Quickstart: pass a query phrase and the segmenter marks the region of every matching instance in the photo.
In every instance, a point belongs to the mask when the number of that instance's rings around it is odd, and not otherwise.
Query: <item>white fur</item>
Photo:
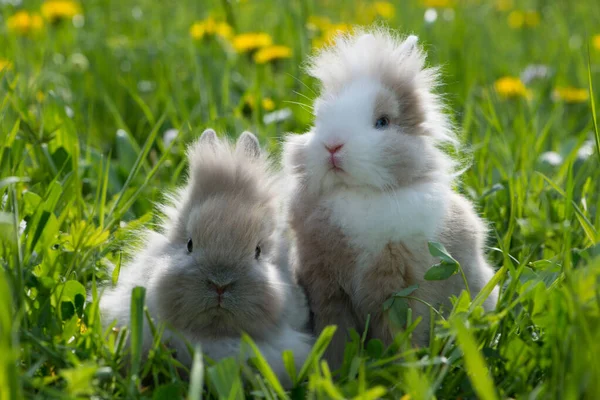
[[[307,141],[307,164],[317,179],[312,179],[309,188],[312,192],[326,191],[341,183],[350,186],[360,186],[367,184],[379,189],[387,188],[394,177],[378,162],[382,151],[385,146],[385,136],[387,132],[374,129],[372,118],[375,97],[379,91],[385,90],[379,82],[371,79],[363,79],[352,83],[344,89],[335,102],[323,102],[320,106],[320,111],[315,120],[315,126]],[[342,143],[344,147],[339,151],[340,162],[346,173],[331,173],[328,163],[329,154],[325,146],[330,146]],[[320,116],[326,113],[326,117]]]
[[[380,79],[383,73],[393,74],[396,81],[411,81],[422,100],[426,119],[423,129],[438,141],[458,144],[452,125],[444,112],[445,107],[441,97],[432,90],[439,84],[438,68],[425,66],[426,54],[418,44],[418,37],[413,35],[403,38],[384,28],[355,29],[355,33],[337,35],[333,45],[323,49],[311,58],[308,68],[308,73],[319,80],[321,85],[321,94],[315,105],[317,115],[322,102],[336,97],[348,84],[365,78]]]
[[[444,182],[434,183],[421,183],[387,192],[374,192],[370,190],[340,190],[335,192],[324,201],[324,206],[331,210],[332,223],[338,226],[350,240],[353,247],[371,254],[378,254],[387,243],[405,241],[409,239],[434,240],[442,223],[446,212],[447,200],[450,189],[449,185]]]

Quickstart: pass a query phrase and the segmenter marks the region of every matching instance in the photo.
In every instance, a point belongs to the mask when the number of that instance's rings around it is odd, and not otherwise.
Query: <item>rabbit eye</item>
[[[260,256],[261,252],[261,248],[260,245],[258,245],[255,250],[255,259],[258,260]]]
[[[378,129],[383,129],[388,126],[390,122],[388,117],[384,116],[381,116],[375,123],[375,128]]]
[[[190,254],[193,250],[193,242],[191,238],[190,238],[187,243],[187,249]]]

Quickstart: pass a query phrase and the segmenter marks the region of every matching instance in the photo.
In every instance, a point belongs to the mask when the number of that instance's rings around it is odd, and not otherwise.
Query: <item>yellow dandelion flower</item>
[[[194,22],[190,28],[189,33],[192,38],[196,40],[200,39],[204,36],[205,32],[204,28],[203,23],[199,22]]]
[[[225,22],[221,22],[217,21],[212,18],[208,18],[202,21],[198,21],[194,22],[190,28],[189,33],[192,38],[196,40],[200,40],[206,36],[219,36],[226,39],[230,39],[233,35],[233,28]]]
[[[229,39],[233,36],[233,28],[228,24],[224,22],[218,22],[215,28],[215,34],[224,38]]]
[[[349,32],[351,32],[353,28],[352,25],[344,23],[340,23],[338,24],[334,24],[322,34],[322,36],[314,39],[312,45],[316,49],[333,44],[337,35]]]
[[[540,13],[534,10],[532,10],[530,11],[525,12],[524,17],[524,21],[526,26],[530,27],[534,27],[540,24],[541,18]]]
[[[495,7],[498,11],[502,11],[502,12],[510,10],[513,6],[514,5],[514,1],[512,0],[496,0]]]
[[[519,78],[507,76],[499,79],[494,83],[494,87],[496,92],[501,96],[505,98],[511,98],[524,97],[526,98],[530,96],[530,92]]]
[[[410,394],[406,394],[404,395],[399,399],[402,400],[411,400],[411,398],[412,398]]]
[[[87,327],[85,323],[82,319],[78,318],[78,324],[80,329],[80,333],[83,334],[87,332]]]
[[[247,115],[251,115],[257,104],[254,94],[245,94],[242,99],[241,108],[242,112]],[[276,105],[274,101],[269,97],[265,97],[260,101],[259,105],[264,111],[269,112],[274,110]]]
[[[454,4],[454,0],[421,0],[421,2],[424,7],[437,8],[452,7]]]
[[[523,12],[518,10],[513,10],[508,16],[508,24],[511,28],[515,29],[519,29],[524,25],[525,21],[525,16]]]
[[[589,93],[587,89],[570,86],[564,87],[557,87],[553,92],[552,96],[555,101],[563,101],[567,103],[579,103],[586,102],[589,98]]]
[[[9,61],[5,59],[1,59],[0,57],[0,73],[4,72],[2,71],[7,71],[11,69],[12,69],[12,63]]]
[[[263,64],[280,59],[290,58],[292,54],[292,51],[290,47],[278,45],[275,45],[262,48],[255,53],[254,58],[255,63],[259,64]]]
[[[271,98],[267,97],[263,99],[261,103],[262,108],[266,111],[271,111],[275,109],[275,104],[273,100]]]
[[[8,18],[7,23],[7,27],[9,31],[24,35],[37,32],[41,30],[43,26],[43,20],[39,14],[31,14],[26,11],[21,11]]]
[[[309,16],[307,23],[307,28],[311,30],[315,30],[324,31],[330,28],[332,24],[330,19],[328,17],[320,16]]]
[[[36,99],[39,103],[43,103],[43,102],[45,98],[45,94],[41,91],[37,91],[36,94]]]
[[[68,19],[72,18],[76,15],[81,14],[81,8],[79,4],[75,2],[67,0],[53,0],[44,2],[41,7],[41,12],[45,19],[53,23],[57,22],[64,19]]]
[[[597,34],[592,38],[593,46],[596,50],[600,50],[600,34]]]
[[[236,51],[242,53],[247,52],[272,45],[272,38],[268,33],[243,33],[235,36],[232,41],[233,46]]]
[[[390,2],[384,1],[378,1],[374,3],[374,7],[376,14],[380,16],[385,19],[390,19],[394,18],[395,14],[395,9],[394,5]]]

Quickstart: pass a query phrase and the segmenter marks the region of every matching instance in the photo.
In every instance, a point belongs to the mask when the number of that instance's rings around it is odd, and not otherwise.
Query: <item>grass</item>
[[[409,0],[396,3],[394,17],[366,1],[181,1],[177,2],[85,0],[77,17],[46,19],[42,28],[19,32],[9,28],[9,20],[20,8],[36,14],[42,2],[31,0],[16,8],[7,2],[0,3],[0,59],[6,65],[0,77],[0,398],[217,398],[374,398],[595,399],[600,391],[600,141],[596,104],[600,82],[600,44],[600,10],[595,0],[563,1],[522,1],[462,0],[426,13],[435,22],[425,22],[426,1]],[[277,154],[279,137],[286,131],[303,132],[310,124],[315,85],[299,67],[322,34],[308,23],[311,16],[327,16],[332,22],[367,23],[379,18],[400,31],[417,33],[429,51],[431,64],[442,64],[445,97],[462,138],[469,146],[469,165],[457,189],[469,196],[489,223],[488,254],[503,292],[496,311],[485,314],[464,292],[444,321],[439,317],[429,349],[413,349],[408,345],[413,316],[406,312],[407,330],[386,350],[379,341],[366,342],[358,331],[348,344],[346,361],[340,371],[332,371],[319,359],[332,331],[323,334],[305,367],[293,373],[294,389],[286,393],[259,360],[254,370],[231,359],[215,364],[197,357],[186,379],[166,349],[157,343],[145,362],[134,344],[132,352],[124,349],[125,335],[137,336],[144,317],[142,290],[134,294],[135,325],[117,334],[101,330],[96,299],[99,283],[119,279],[106,273],[107,264],[120,266],[129,231],[155,221],[152,210],[162,191],[181,183],[185,169],[184,147],[207,126],[235,136],[246,129],[256,132],[264,145]],[[210,15],[235,27],[235,32],[262,31],[271,34],[275,42],[291,48],[292,57],[257,66],[248,54],[235,54],[221,38],[192,39],[188,33],[193,23]],[[493,85],[502,76],[518,77],[531,64],[547,67],[512,97]],[[260,100],[269,97],[273,104],[279,118]],[[563,86],[583,89],[557,92]]]

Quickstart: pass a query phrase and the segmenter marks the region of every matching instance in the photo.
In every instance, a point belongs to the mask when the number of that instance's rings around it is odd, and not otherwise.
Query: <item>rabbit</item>
[[[417,284],[418,288],[412,295],[436,306],[451,307],[450,296],[459,294],[465,288],[459,273],[443,281],[426,281],[424,273],[438,261],[428,251],[428,241],[441,242],[462,267],[472,295],[478,293],[495,274],[485,259],[483,248],[487,228],[467,199],[451,189],[456,177],[457,164],[439,146],[458,144],[440,97],[433,92],[438,80],[438,69],[425,67],[425,52],[419,47],[417,36],[399,38],[388,30],[376,28],[338,37],[333,45],[322,50],[308,62],[308,73],[319,81],[321,90],[314,104],[314,125],[306,134],[287,134],[284,139],[282,161],[290,185],[288,219],[296,244],[294,266],[299,283],[305,288],[314,318],[315,335],[328,325],[337,325],[338,329],[324,356],[332,366],[339,367],[343,361],[346,331],[351,328],[363,333],[370,315],[367,337],[380,339],[387,345],[392,343],[394,330],[383,308],[384,302],[401,289]],[[421,302],[408,300],[414,316],[423,318],[411,337],[415,346],[426,346],[429,340],[430,310]],[[495,307],[499,291],[495,288],[485,301],[484,308],[489,310]]]
[[[261,152],[258,141],[252,133],[244,132],[237,141],[235,148],[227,141],[218,139],[211,129],[205,131],[197,142],[188,148],[189,174],[187,184],[171,197],[170,204],[162,207],[162,232],[148,231],[145,235],[145,245],[134,257],[129,266],[123,269],[116,287],[107,289],[99,299],[102,322],[108,327],[115,319],[120,326],[129,324],[131,291],[136,286],[146,287],[146,304],[153,319],[166,327],[162,339],[175,350],[177,359],[189,368],[193,359],[185,343],[200,343],[203,353],[215,360],[240,354],[240,333],[245,332],[252,338],[279,378],[289,384],[281,354],[287,348],[293,351],[297,368],[301,366],[312,348],[312,338],[306,329],[309,313],[303,290],[294,282],[286,256],[288,250],[282,230],[286,228],[280,196],[281,177],[273,171],[267,157]],[[151,348],[153,337],[145,321],[143,340],[144,354]]]

